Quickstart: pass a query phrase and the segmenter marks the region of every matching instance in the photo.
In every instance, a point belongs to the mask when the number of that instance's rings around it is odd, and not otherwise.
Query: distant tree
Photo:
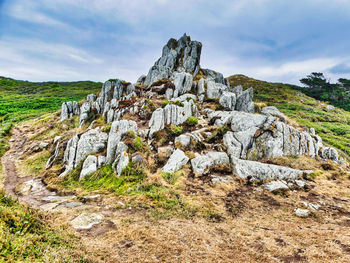
[[[300,82],[308,87],[313,89],[317,88],[321,89],[327,85],[329,83],[324,76],[323,73],[321,73],[313,72],[305,78],[301,79]]]
[[[338,83],[332,83],[328,80],[326,78],[322,73],[317,72],[313,72],[305,78],[304,78],[299,81],[307,87],[301,89],[308,95],[317,99],[321,100],[328,101],[334,105],[345,109],[350,111],[350,80],[343,78],[338,79]]]

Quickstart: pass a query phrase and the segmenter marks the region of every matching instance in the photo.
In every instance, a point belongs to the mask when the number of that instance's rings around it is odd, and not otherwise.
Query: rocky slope
[[[80,134],[76,134],[67,142],[62,142],[57,137],[55,150],[47,164],[47,170],[52,166],[60,151],[64,150],[63,163],[66,169],[58,176],[63,177],[82,163],[80,178],[92,173],[107,164],[112,165],[117,175],[121,175],[124,168],[131,162],[137,162],[149,168],[150,160],[142,153],[146,148],[153,153],[153,170],[160,168],[162,172],[174,173],[190,162],[194,175],[212,174],[219,166],[225,171],[232,171],[233,175],[251,180],[282,180],[293,182],[304,174],[313,171],[303,171],[265,163],[275,157],[306,155],[321,161],[327,159],[339,164],[344,164],[344,160],[334,148],[324,146],[320,137],[316,134],[314,129],[307,130],[289,124],[287,117],[272,106],[263,107],[259,113],[255,112],[253,100],[254,88],[243,90],[241,86],[231,87],[221,73],[199,67],[202,43],[192,40],[186,34],[178,40],[170,39],[163,49],[162,55],[151,68],[146,76],[141,76],[135,84],[122,81],[118,79],[105,82],[98,96],[90,94],[80,107],[77,102],[67,102],[62,104],[60,121],[64,121],[74,115],[80,115],[79,126],[89,123],[88,129]],[[145,148],[136,153],[125,141],[130,134],[139,137]],[[164,164],[158,160],[163,151],[168,159]],[[105,123],[96,125],[94,120],[102,116]]]

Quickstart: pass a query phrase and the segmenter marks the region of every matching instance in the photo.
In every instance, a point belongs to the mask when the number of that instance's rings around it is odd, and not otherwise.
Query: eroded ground
[[[292,191],[273,194],[258,185],[249,184],[245,181],[233,177],[225,182],[212,183],[209,177],[194,178],[185,172],[170,182],[159,175],[147,173],[141,188],[136,191],[110,191],[104,187],[100,190],[84,183],[66,184],[56,177],[62,167],[57,166],[47,172],[43,168],[54,146],[36,151],[29,150],[42,141],[52,143],[52,138],[56,135],[67,137],[78,130],[71,127],[67,124],[60,124],[56,127],[51,127],[46,123],[58,123],[48,119],[26,123],[14,128],[10,151],[3,157],[2,161],[6,175],[4,186],[7,192],[11,193],[30,205],[54,216],[50,223],[54,226],[65,224],[80,237],[83,244],[89,252],[88,258],[93,262],[350,262],[350,180],[347,171],[329,163],[318,163],[313,160],[302,157],[292,159],[282,158],[273,162],[297,168],[318,170],[315,177],[308,180],[307,187]],[[103,215],[101,222],[88,229],[73,229],[70,222],[83,213]],[[311,215],[303,219],[294,215],[295,208],[306,208],[304,203],[320,205],[318,210],[309,209]],[[39,183],[34,187],[24,188],[22,183],[32,180]],[[148,186],[158,185],[156,189],[149,190]]]

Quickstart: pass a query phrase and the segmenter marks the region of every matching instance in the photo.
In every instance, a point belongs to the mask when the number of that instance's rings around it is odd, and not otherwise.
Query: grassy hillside
[[[51,112],[58,110],[63,102],[71,100],[81,101],[87,95],[91,93],[97,93],[103,84],[89,81],[69,82],[47,82],[37,83],[25,81],[21,81],[8,78],[0,77],[0,156],[2,156],[6,142],[4,141],[4,137],[8,134],[12,126],[13,125],[21,121],[26,120]]]
[[[88,262],[84,258],[86,254],[83,247],[79,243],[78,239],[63,229],[55,229],[47,226],[44,222],[50,220],[45,216],[20,204],[11,198],[5,196],[3,191],[0,190],[0,262]]]
[[[325,143],[342,150],[347,156],[349,159],[350,151],[350,112],[337,108],[333,109],[329,109],[326,104],[307,96],[301,92],[299,86],[279,83],[271,83],[250,78],[243,75],[235,75],[228,78],[232,86],[242,85],[244,88],[253,87],[254,89],[254,101],[257,103],[265,103],[268,105],[275,106],[298,124],[303,125],[309,128],[313,127],[322,138]]]

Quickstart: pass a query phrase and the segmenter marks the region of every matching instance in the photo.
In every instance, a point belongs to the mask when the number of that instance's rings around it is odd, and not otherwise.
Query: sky
[[[162,48],[169,38],[179,38],[185,33],[203,44],[200,66],[222,72],[226,77],[235,74],[243,74],[261,80],[299,84],[299,79],[313,72],[323,72],[329,80],[336,81],[339,77],[350,78],[350,0],[240,0],[222,1],[202,0],[71,0],[0,0],[0,75],[17,79],[33,81],[64,81],[85,80],[104,81],[111,78],[117,78],[133,82],[142,74],[147,74],[148,70],[161,55]]]

